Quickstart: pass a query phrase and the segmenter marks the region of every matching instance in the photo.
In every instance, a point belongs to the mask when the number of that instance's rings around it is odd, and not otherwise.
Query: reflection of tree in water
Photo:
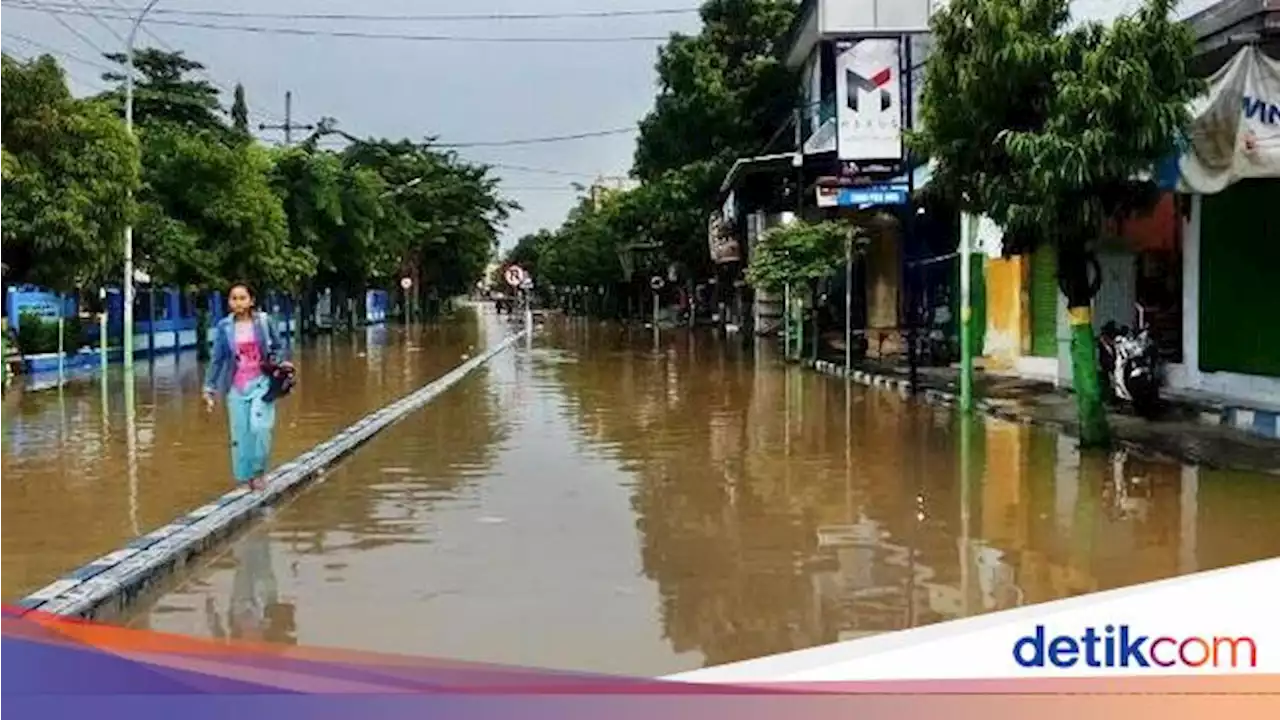
[[[429,534],[420,531],[439,499],[455,497],[467,483],[488,471],[509,428],[503,418],[503,408],[492,382],[493,369],[483,365],[423,408],[404,418],[331,471],[324,490],[300,497],[294,517],[306,517],[305,523],[290,523],[288,541],[300,554],[320,554],[339,549],[369,550],[387,545],[429,542]],[[436,378],[460,364],[462,353],[480,351],[484,341],[474,324],[422,329],[420,361],[440,364]]]
[[[747,418],[754,375],[749,359],[734,357],[742,350],[715,342],[686,343],[684,332],[671,335],[657,357],[645,347],[650,338],[637,336],[633,346],[615,327],[582,329],[555,344],[583,348],[576,363],[556,363],[545,366],[562,386],[576,424],[617,453],[623,465],[640,478],[631,501],[638,517],[644,573],[659,585],[665,632],[676,651],[700,650],[709,665],[784,651],[823,641],[806,633],[805,617],[812,595],[805,565],[814,553],[816,518],[810,510],[825,493],[819,473],[798,473],[789,486],[750,470]]]

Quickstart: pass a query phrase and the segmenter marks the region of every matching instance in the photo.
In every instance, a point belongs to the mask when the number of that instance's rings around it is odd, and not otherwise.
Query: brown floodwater
[[[203,371],[193,352],[137,364],[133,408],[126,407],[123,374],[114,367],[104,392],[98,378],[75,383],[62,390],[22,393],[19,387],[4,397],[2,475],[3,600],[8,603],[204,503],[232,487],[225,409],[221,405],[211,414],[205,412],[200,395]],[[325,337],[294,350],[301,380],[289,399],[281,404],[273,455],[276,463],[300,454],[371,411],[449,371],[484,342],[475,321],[412,328],[372,328],[352,336]]]
[[[661,335],[594,322],[554,319],[532,344],[506,351],[419,412],[396,424],[131,618],[131,624],[163,631],[654,676],[1280,555],[1280,484],[1271,476],[1193,468],[1124,454],[1080,454],[1072,440],[1046,431],[995,420],[960,421],[953,413],[776,363],[741,342],[677,329]],[[162,415],[136,494],[126,492],[119,439],[96,440],[92,396],[24,448],[20,467],[6,419],[5,472],[4,507],[6,561],[21,547],[22,580],[5,575],[7,596],[40,584],[132,534],[131,501],[145,532],[225,487],[225,445],[197,411],[194,383],[184,380],[155,391],[151,415]],[[390,333],[376,363],[364,342],[308,350],[308,396],[299,397],[285,446],[294,451],[376,404],[454,366],[467,347],[490,344],[507,332],[504,320],[483,311],[418,336],[416,354]],[[335,379],[323,392],[314,376],[323,370]]]

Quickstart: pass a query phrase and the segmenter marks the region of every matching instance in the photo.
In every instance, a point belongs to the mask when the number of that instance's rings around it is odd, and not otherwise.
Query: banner
[[[838,123],[837,146],[839,159],[856,161],[879,160],[902,160],[902,102],[899,40],[876,38],[838,44],[836,63],[837,119]]]
[[[1253,178],[1280,178],[1280,61],[1268,57],[1255,47],[1246,47],[1209,79],[1209,93],[1191,104],[1193,119],[1189,131],[1189,139],[1178,163],[1178,191],[1211,194],[1219,192],[1238,180]]]
[[[711,213],[708,222],[708,237],[710,257],[714,264],[721,264],[739,261],[740,257],[739,244],[730,227],[726,225],[720,212]]]

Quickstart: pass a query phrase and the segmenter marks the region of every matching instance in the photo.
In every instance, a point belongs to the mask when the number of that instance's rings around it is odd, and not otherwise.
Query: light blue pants
[[[275,422],[275,403],[263,401],[263,397],[271,384],[267,376],[260,376],[242,390],[233,387],[227,394],[226,403],[228,409],[231,444],[232,468],[236,483],[245,483],[254,478],[265,474],[269,460]]]

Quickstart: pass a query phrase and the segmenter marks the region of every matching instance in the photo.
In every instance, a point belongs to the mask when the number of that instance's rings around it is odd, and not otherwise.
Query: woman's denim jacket
[[[217,323],[213,343],[211,364],[207,368],[204,386],[205,393],[226,394],[230,389],[236,368],[235,333],[234,315],[228,314]],[[264,360],[269,359],[276,362],[288,360],[289,349],[269,316],[261,312],[254,312],[254,325],[256,340],[263,353]]]

